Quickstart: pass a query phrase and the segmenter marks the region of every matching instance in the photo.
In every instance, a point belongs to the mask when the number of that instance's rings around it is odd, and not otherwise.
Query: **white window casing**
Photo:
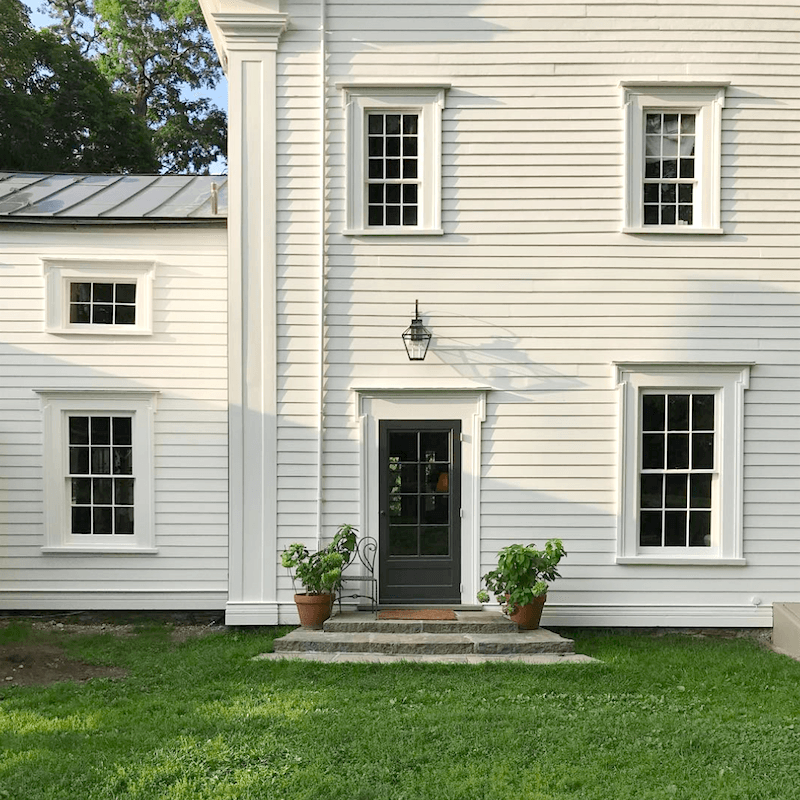
[[[71,258],[42,258],[45,283],[45,332],[58,335],[76,334],[85,335],[139,336],[152,334],[152,298],[155,263],[151,261]],[[135,322],[131,324],[106,324],[70,322],[70,295],[72,283],[92,284],[120,284],[135,285]]]
[[[154,492],[154,421],[158,392],[149,390],[87,390],[37,389],[42,406],[44,433],[43,461],[44,481],[44,544],[42,551],[46,553],[155,553]],[[133,534],[72,534],[72,484],[69,453],[69,418],[81,416],[98,417],[126,417],[131,419],[132,468],[128,477],[134,480]]]
[[[615,383],[619,393],[618,520],[617,564],[744,565],[743,546],[743,460],[744,392],[749,386],[750,365],[715,363],[687,364],[626,362],[615,364]],[[644,547],[640,545],[640,476],[642,472],[642,395],[661,392],[668,394],[705,394],[714,396],[714,467],[711,515],[710,545],[702,547],[678,546]]]
[[[441,191],[442,113],[449,84],[360,84],[338,83],[337,88],[343,91],[346,135],[346,227],[342,234],[358,236],[441,235]],[[370,111],[379,114],[397,114],[418,115],[418,214],[416,224],[394,224],[370,225],[368,217],[367,190],[368,178],[368,135],[367,122]]]
[[[725,89],[730,84],[723,82],[652,82],[625,81],[621,84],[625,119],[625,189],[623,233],[642,234],[722,234],[720,210],[721,176],[721,145],[722,111],[725,101]],[[692,219],[689,224],[646,224],[644,206],[646,118],[648,114],[682,114],[694,117],[694,172],[692,180],[683,182],[693,184]]]

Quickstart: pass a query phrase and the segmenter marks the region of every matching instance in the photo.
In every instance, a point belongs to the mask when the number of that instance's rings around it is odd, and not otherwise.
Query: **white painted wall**
[[[800,601],[800,380],[798,350],[800,76],[797,53],[800,13],[795,3],[758,3],[466,2],[332,2],[327,3],[327,150],[324,522],[326,534],[360,516],[359,427],[352,412],[355,386],[400,387],[491,386],[482,430],[481,571],[490,567],[497,549],[510,542],[562,537],[570,554],[545,610],[550,623],[769,625],[772,601]],[[613,387],[612,361],[754,361],[745,404],[744,568],[616,565],[617,395]],[[281,5],[291,22],[279,45],[277,68],[277,411],[277,553],[293,540],[313,541],[315,525],[319,119],[319,5],[289,1]],[[730,80],[722,122],[722,236],[632,236],[622,234],[623,116],[619,83],[625,80]],[[338,233],[345,227],[344,113],[335,83],[383,80],[452,83],[443,117],[443,237],[349,238]],[[409,323],[415,298],[434,338],[425,363],[409,363],[398,336]],[[278,598],[284,619],[292,619],[291,584],[278,567]]]
[[[57,226],[42,224],[26,226],[0,225],[0,362],[3,368],[0,395],[0,608],[223,609],[227,596],[227,473],[226,232],[224,226]],[[35,388],[94,389],[148,389],[160,391],[155,419],[155,554],[43,554],[43,451],[41,406]],[[126,337],[100,336],[57,336],[44,333],[44,283],[41,258],[138,259],[155,261],[153,336]]]

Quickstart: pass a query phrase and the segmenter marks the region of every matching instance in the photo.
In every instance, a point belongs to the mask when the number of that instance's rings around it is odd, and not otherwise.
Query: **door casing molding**
[[[359,470],[359,530],[368,535],[378,536],[379,524],[379,420],[460,420],[462,425],[461,526],[461,604],[474,604],[479,585],[480,557],[480,485],[481,463],[481,426],[486,417],[487,389],[482,387],[462,388],[431,388],[407,389],[355,388],[355,416],[360,425]]]

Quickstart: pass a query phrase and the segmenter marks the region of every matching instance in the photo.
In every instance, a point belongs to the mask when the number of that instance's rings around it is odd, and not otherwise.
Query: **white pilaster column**
[[[216,40],[222,40],[229,84],[229,209],[228,224],[229,258],[229,484],[229,596],[225,614],[227,624],[273,624],[278,623],[276,597],[277,452],[276,337],[276,62],[278,41],[286,26],[286,15],[275,13],[229,13],[207,12]]]

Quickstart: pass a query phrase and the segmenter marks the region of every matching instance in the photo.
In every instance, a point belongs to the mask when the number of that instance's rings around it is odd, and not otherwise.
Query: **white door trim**
[[[473,387],[465,389],[355,389],[355,416],[360,425],[359,482],[359,531],[378,538],[379,516],[379,420],[462,420],[461,541],[461,603],[474,605],[479,587],[480,553],[480,486],[481,464],[481,425],[485,421],[487,389]]]

